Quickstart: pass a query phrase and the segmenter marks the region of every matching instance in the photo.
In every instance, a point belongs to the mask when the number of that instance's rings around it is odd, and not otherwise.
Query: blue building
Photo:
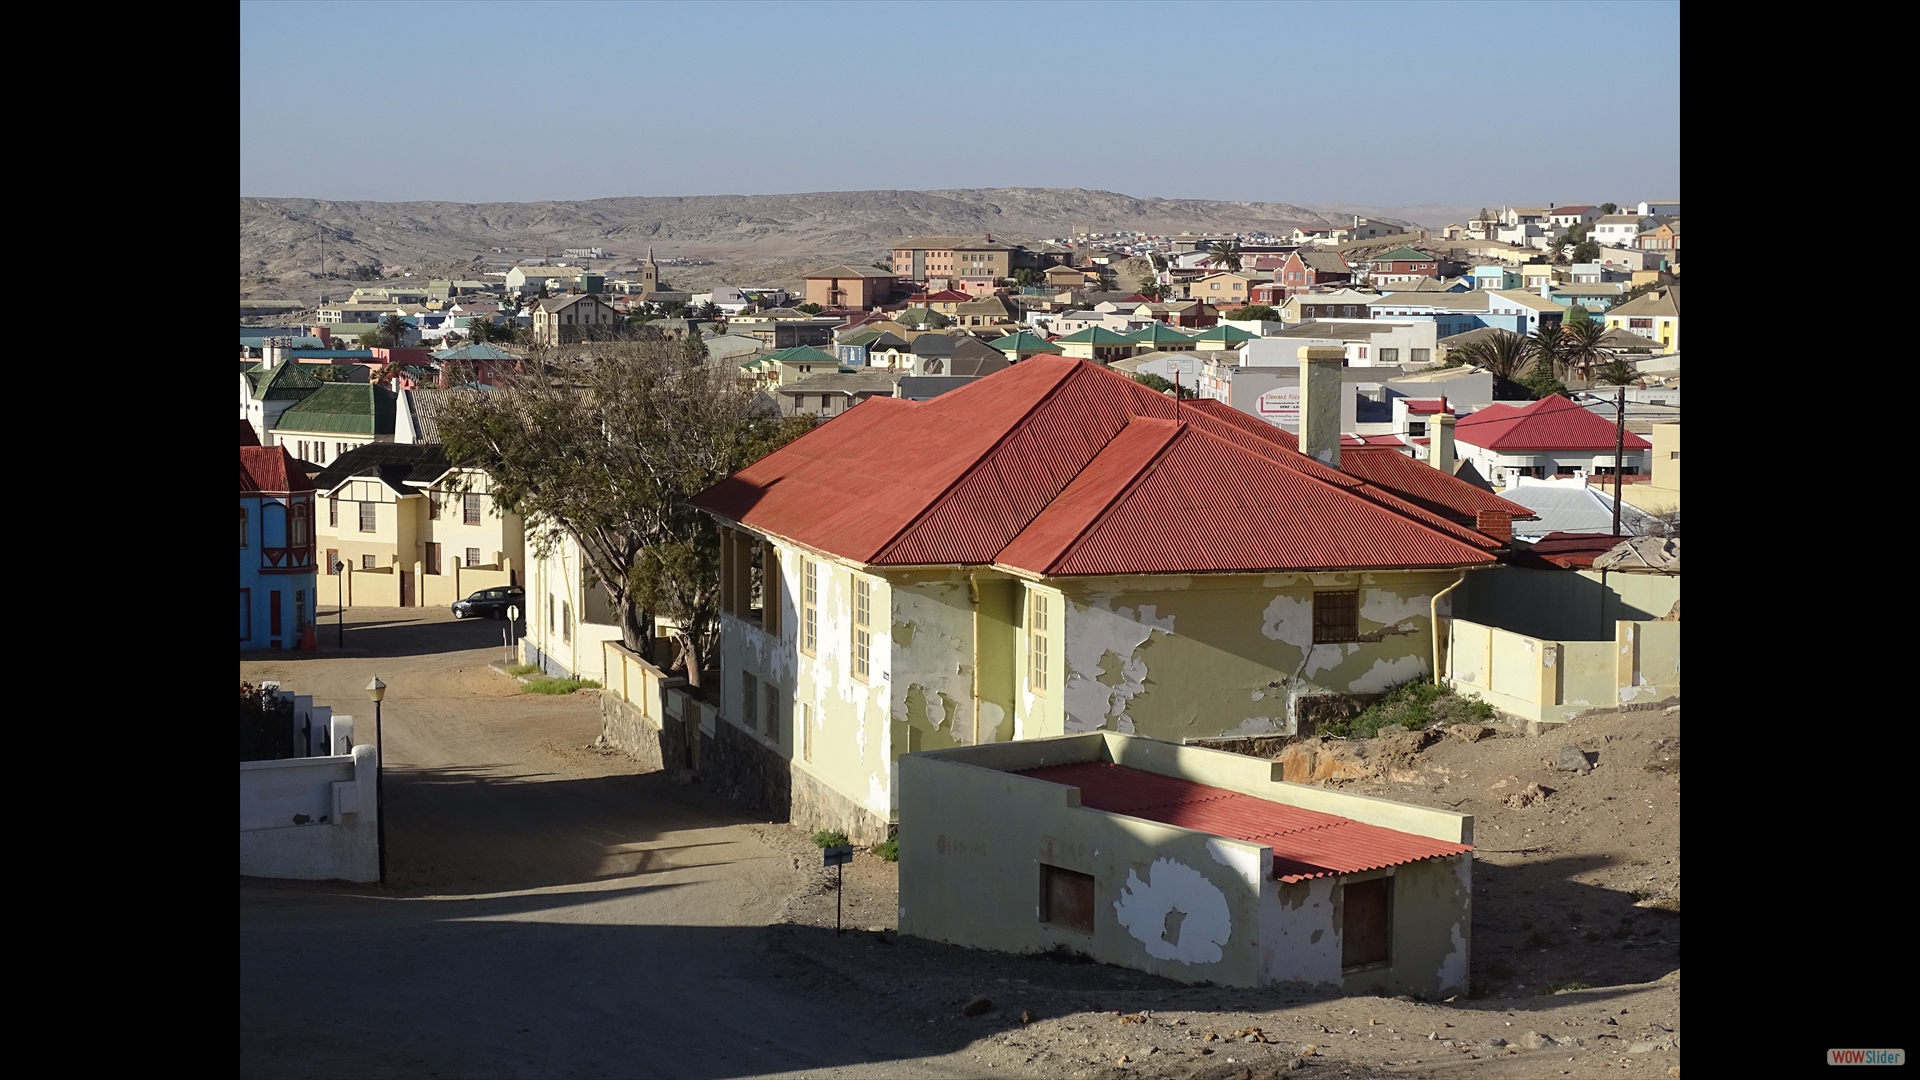
[[[297,648],[309,643],[316,602],[314,484],[282,447],[240,446],[240,649]]]

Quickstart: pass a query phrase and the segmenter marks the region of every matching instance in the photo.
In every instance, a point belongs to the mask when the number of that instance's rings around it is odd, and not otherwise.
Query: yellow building
[[[1655,514],[1678,513],[1680,508],[1680,423],[1657,423],[1652,426],[1652,462],[1650,482],[1624,485],[1621,493],[1622,501],[1648,513]]]
[[[350,606],[408,607],[449,605],[479,589],[519,583],[525,567],[524,529],[519,517],[496,507],[484,471],[450,466],[438,444],[372,444],[340,455],[315,480],[322,507],[317,528],[322,598]]]
[[[1669,352],[1680,352],[1678,329],[1680,298],[1678,285],[1656,290],[1606,312],[1605,321],[1609,329],[1621,329],[1642,337],[1660,341]]]

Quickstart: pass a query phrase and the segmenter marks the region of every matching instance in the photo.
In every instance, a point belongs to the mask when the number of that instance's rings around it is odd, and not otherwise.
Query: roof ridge
[[[1101,447],[1049,503],[995,554],[995,562],[1008,549],[1014,546],[1029,527],[1059,501],[1102,455],[1106,454],[1134,424],[1169,425],[1172,429],[1156,448],[1106,500],[1104,504],[1083,522],[1072,537],[1058,546],[1058,554],[1049,562],[1049,566],[1057,564],[1071,555],[1076,547],[1119,501],[1139,485],[1150,470],[1191,426],[1180,419],[1135,415]]]
[[[965,467],[959,470],[940,491],[925,503],[918,512],[884,541],[874,546],[871,560],[877,562],[917,526],[939,509],[958,486],[972,475],[975,470],[1010,440],[1042,405],[1051,400],[1079,369],[1077,364],[1085,361],[1076,361],[1076,366],[1067,366],[1046,392],[1040,395],[1007,426],[992,443],[987,446]],[[938,408],[939,397],[929,402],[915,403],[929,409]]]

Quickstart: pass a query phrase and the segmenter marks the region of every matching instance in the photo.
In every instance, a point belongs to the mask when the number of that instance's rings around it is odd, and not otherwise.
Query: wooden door
[[[282,591],[273,589],[270,593],[270,637],[277,639],[282,634]],[[272,646],[278,647],[279,643],[276,639]]]
[[[415,606],[414,593],[414,573],[410,570],[401,570],[400,575],[400,595],[399,602],[401,607],[408,607]]]

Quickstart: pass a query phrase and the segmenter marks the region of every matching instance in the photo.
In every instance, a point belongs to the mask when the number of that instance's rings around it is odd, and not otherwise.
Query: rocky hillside
[[[994,234],[1024,240],[1064,235],[1082,226],[1097,232],[1278,231],[1348,219],[1290,204],[1142,198],[1102,191],[1014,188],[931,191],[834,192],[759,196],[636,197],[564,202],[466,204],[443,202],[390,203],[248,198],[240,199],[240,272],[242,297],[271,295],[311,300],[319,293],[320,238],[324,235],[327,267],[337,277],[359,265],[403,266],[418,274],[443,274],[463,265],[471,272],[548,248],[601,247],[625,261],[640,256],[651,246],[659,253],[716,263],[666,274],[679,288],[705,288],[721,278],[756,284],[796,278],[812,265],[843,261],[864,264],[883,257],[894,240],[917,234]]]

